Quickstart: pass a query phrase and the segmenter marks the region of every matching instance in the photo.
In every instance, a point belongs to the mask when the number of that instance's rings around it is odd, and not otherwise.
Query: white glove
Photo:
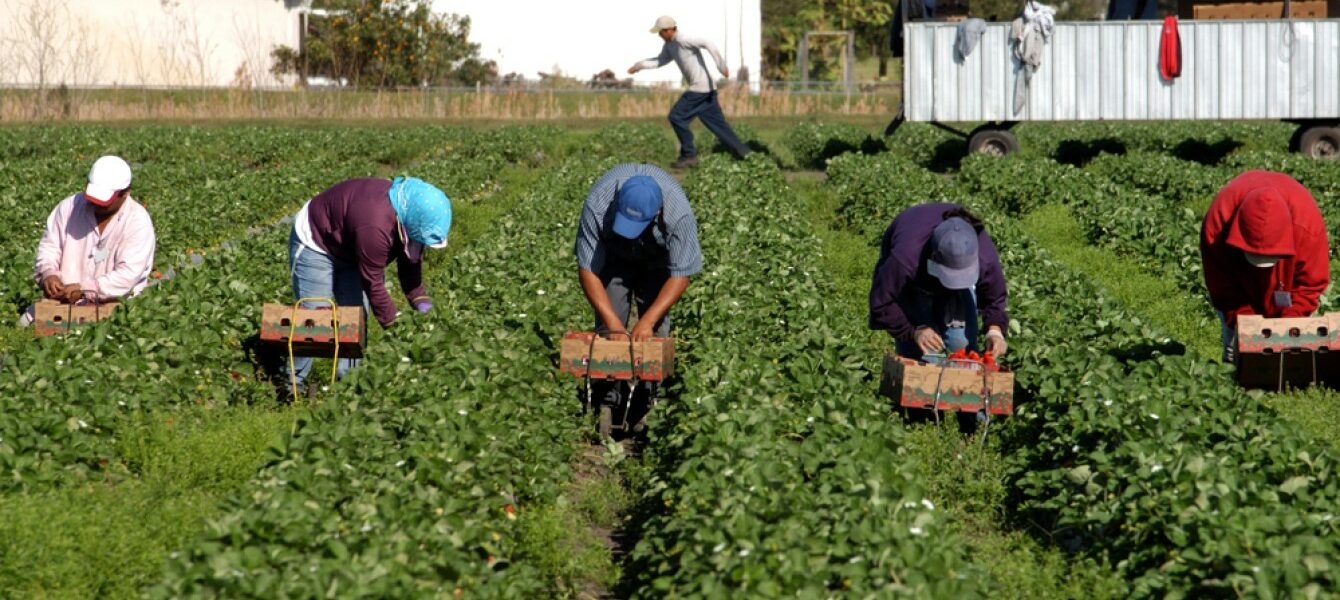
[[[990,328],[985,335],[985,342],[986,350],[998,358],[1007,353],[1008,345],[1002,332],[997,328]]]

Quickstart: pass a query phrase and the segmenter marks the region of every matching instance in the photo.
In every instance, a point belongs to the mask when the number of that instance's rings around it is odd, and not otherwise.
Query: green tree
[[[770,79],[791,79],[798,75],[794,70],[800,41],[806,32],[820,30],[852,30],[856,35],[857,56],[879,54],[881,46],[887,48],[887,25],[893,14],[893,0],[762,0],[765,76]],[[811,77],[822,78],[840,58],[830,55],[826,48],[811,48]],[[887,56],[886,49],[881,56]]]
[[[312,6],[322,14],[309,14],[301,48],[278,46],[271,52],[275,62],[272,71],[277,75],[297,74],[304,85],[309,77],[322,76],[356,87],[386,87],[428,85],[473,84],[497,79],[496,64],[479,60],[479,45],[469,41],[470,21],[468,17],[433,12],[429,3],[406,0],[316,0]]]

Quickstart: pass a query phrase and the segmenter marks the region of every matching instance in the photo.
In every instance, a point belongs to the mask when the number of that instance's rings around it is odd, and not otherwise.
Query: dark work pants
[[[694,117],[699,118],[708,129],[735,155],[742,158],[750,152],[749,148],[741,142],[727,122],[718,101],[717,90],[706,93],[698,92],[685,92],[671,109],[668,118],[680,143],[680,158],[694,157],[697,153],[694,143],[694,136],[690,128],[690,123]]]
[[[669,271],[665,269],[648,270],[634,266],[626,266],[607,264],[598,275],[603,283],[613,309],[627,327],[628,321],[633,303],[637,305],[639,315],[643,314],[652,304],[669,277]],[[592,401],[618,407],[621,400],[628,391],[628,384],[623,381],[600,381],[592,380],[590,390]],[[634,399],[650,399],[658,392],[658,382],[640,382],[634,391]],[[629,411],[629,420],[633,423],[638,423],[649,408],[646,402],[640,402]],[[655,325],[654,335],[658,337],[668,337],[670,329],[670,318],[668,313]],[[609,329],[597,314],[594,331],[602,335],[608,334]],[[615,420],[621,420],[623,415],[619,413]]]

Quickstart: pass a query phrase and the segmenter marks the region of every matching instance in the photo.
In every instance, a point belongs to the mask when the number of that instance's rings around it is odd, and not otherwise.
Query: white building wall
[[[675,17],[683,33],[709,38],[718,45],[735,80],[741,67],[747,67],[752,86],[757,91],[762,55],[760,0],[434,0],[435,10],[471,16],[471,40],[481,44],[481,58],[497,61],[500,74],[517,72],[534,81],[540,72],[552,73],[557,70],[584,81],[607,68],[623,79],[633,62],[658,55],[663,42],[649,30],[659,15]],[[681,74],[672,63],[660,69],[644,71],[632,76],[638,84],[681,84]]]
[[[43,78],[48,85],[122,85],[219,86],[240,84],[270,86],[283,83],[270,74],[270,49],[279,44],[294,46],[298,43],[298,13],[288,8],[289,2],[274,0],[149,0],[0,0],[0,82],[11,85],[35,85]]]

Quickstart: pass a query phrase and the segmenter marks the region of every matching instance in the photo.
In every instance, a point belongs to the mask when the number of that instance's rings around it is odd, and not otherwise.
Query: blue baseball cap
[[[976,286],[979,276],[978,235],[970,223],[960,217],[953,217],[942,222],[933,230],[931,238],[931,256],[927,266],[928,273],[938,279],[945,288],[953,290],[969,289]]]
[[[613,231],[623,237],[630,239],[638,238],[661,210],[663,204],[662,191],[659,185],[650,176],[635,176],[629,178],[619,187],[615,201],[615,216],[613,224]]]

